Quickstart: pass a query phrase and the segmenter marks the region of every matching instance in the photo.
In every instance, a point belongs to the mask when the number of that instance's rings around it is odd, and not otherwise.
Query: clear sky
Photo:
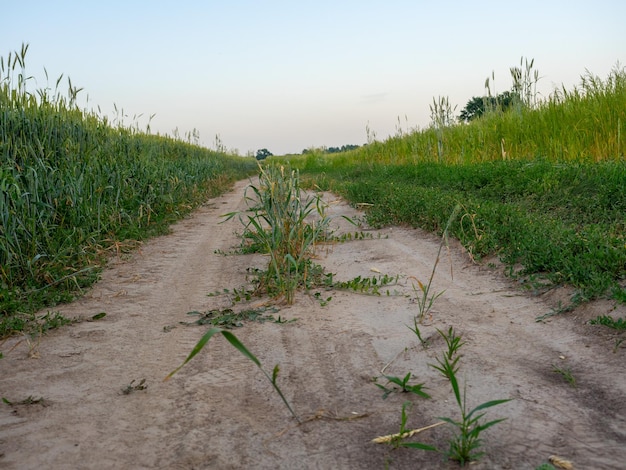
[[[136,122],[144,129],[150,115],[156,114],[151,123],[152,131],[172,135],[175,128],[181,136],[197,128],[202,144],[213,148],[216,134],[227,149],[236,149],[243,155],[265,147],[274,154],[297,153],[308,147],[366,143],[366,125],[382,140],[396,132],[399,118],[402,129],[429,126],[432,97],[447,96],[459,113],[472,96],[483,96],[485,79],[494,73],[496,93],[511,89],[510,67],[519,65],[521,56],[533,60],[542,78],[537,89],[545,95],[564,84],[570,90],[587,69],[604,79],[617,62],[626,64],[626,3],[622,0],[586,0],[505,2],[501,1],[301,0],[213,0],[143,1],[127,0],[33,1],[4,1],[0,9],[0,55],[5,57],[24,42],[30,45],[26,60],[26,74],[36,76],[38,86],[47,86],[43,69],[47,69],[52,88],[59,74],[71,77],[73,85],[83,88],[81,106],[114,116],[114,104],[128,116],[123,122],[131,124],[133,116],[143,114]]]

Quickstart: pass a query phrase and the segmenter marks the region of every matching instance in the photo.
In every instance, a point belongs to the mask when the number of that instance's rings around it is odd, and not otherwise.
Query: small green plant
[[[458,336],[451,326],[446,333],[438,329],[436,330],[445,341],[448,349],[443,355],[442,358],[436,358],[438,365],[432,365],[430,366],[439,371],[446,378],[451,381],[458,371],[459,367],[458,363],[461,357],[458,353],[458,351],[465,343],[461,341],[461,336]]]
[[[215,297],[224,295],[229,297],[232,306],[240,302],[246,302],[251,300],[255,292],[255,290],[243,286],[239,288],[235,288],[231,289],[225,288],[221,291],[212,292],[206,295],[209,297]]]
[[[44,315],[38,318],[37,318],[36,322],[38,326],[39,331],[43,333],[53,329],[56,329],[68,324],[74,323],[78,320],[69,319],[58,312],[49,312]]]
[[[437,358],[437,365],[431,364],[433,368],[437,370],[450,382],[456,402],[460,411],[460,420],[447,417],[439,417],[440,420],[453,426],[455,433],[449,442],[448,451],[442,451],[436,447],[419,442],[403,442],[406,419],[404,406],[403,409],[403,422],[401,426],[401,432],[397,435],[400,442],[394,445],[444,453],[448,458],[457,461],[462,465],[478,459],[485,453],[481,450],[482,444],[481,433],[492,426],[505,420],[507,418],[502,418],[485,422],[481,421],[486,414],[484,410],[509,401],[509,399],[492,400],[481,404],[470,410],[467,407],[466,384],[461,392],[457,376],[459,368],[459,349],[465,344],[451,326],[447,332],[437,330],[446,343],[447,347],[441,358]]]
[[[278,309],[274,307],[260,307],[256,308],[246,309],[236,312],[232,308],[218,309],[214,309],[203,312],[193,311],[188,312],[188,315],[193,315],[198,317],[194,322],[179,322],[185,325],[210,325],[227,329],[242,327],[245,322],[256,322],[263,323],[268,321],[278,323],[287,323],[286,319],[278,322],[272,314],[278,312]]]
[[[455,398],[461,413],[461,419],[457,421],[447,417],[441,417],[440,419],[456,427],[456,435],[449,443],[449,449],[447,454],[450,459],[458,461],[462,465],[479,458],[485,453],[479,450],[482,445],[481,433],[490,427],[507,419],[503,418],[483,423],[481,421],[485,414],[478,412],[509,401],[509,399],[492,400],[479,405],[471,410],[467,411],[466,384],[463,388],[462,396],[457,378],[459,356],[458,351],[465,343],[461,341],[461,336],[457,335],[451,326],[447,333],[437,330],[444,339],[448,348],[441,359],[437,359],[439,365],[431,365],[435,369],[440,371],[449,381],[452,387]]]
[[[429,345],[428,339],[423,338],[417,322],[414,316],[414,324],[413,328],[409,327],[408,328],[415,334],[419,341],[421,345],[424,349],[427,349]]]
[[[415,300],[418,305],[419,312],[414,321],[415,330],[417,330],[417,323],[422,323],[426,315],[429,314],[436,299],[440,297],[445,291],[441,291],[436,293],[431,293],[432,282],[438,265],[443,247],[445,244],[447,247],[448,239],[448,233],[451,225],[456,218],[461,209],[461,205],[457,204],[454,209],[447,222],[442,235],[434,265],[429,279],[427,284],[425,285],[418,279],[412,276],[411,278],[417,282],[419,289],[418,290],[413,283],[413,290],[417,293]]]
[[[535,467],[535,470],[556,470],[556,469],[552,464],[545,462],[543,463],[537,467]]]
[[[135,384],[135,380],[132,380],[129,384],[122,388],[122,394],[127,395],[133,393],[131,392],[146,390],[147,388],[146,379],[144,378],[145,379],[141,379],[139,383]]]
[[[613,319],[613,317],[609,315],[605,315],[603,316],[599,316],[593,319],[588,322],[593,325],[601,325],[606,326],[613,329],[620,330],[626,330],[626,318]]]
[[[402,442],[402,438],[407,434],[407,430],[406,426],[407,422],[407,416],[406,409],[411,407],[411,402],[406,402],[402,404],[401,417],[400,429],[398,433],[391,441],[394,448],[398,448]]]
[[[313,296],[319,303],[321,307],[328,305],[328,303],[332,300],[332,296],[324,297],[321,292],[314,292]]]
[[[389,382],[385,385],[375,383],[376,386],[383,390],[383,399],[385,399],[392,393],[396,392],[413,393],[424,398],[430,398],[430,395],[423,391],[424,383],[410,385],[409,382],[412,373],[408,372],[402,379],[398,377],[385,375],[383,377]],[[398,387],[389,388],[388,385],[390,383],[395,385]]]
[[[391,444],[394,448],[403,447],[409,447],[432,451],[437,451],[436,447],[418,442],[406,442],[404,440],[424,431],[428,430],[447,423],[442,421],[419,429],[407,430],[407,408],[411,408],[412,402],[405,402],[402,407],[400,431],[398,433],[384,436],[377,437],[372,440],[373,443],[382,443]]]
[[[481,423],[480,420],[484,417],[485,413],[478,413],[478,412],[497,405],[510,401],[510,399],[493,400],[484,403],[476,407],[468,412],[466,407],[467,403],[466,396],[466,385],[464,388],[462,397],[461,397],[455,375],[450,381],[454,391],[456,400],[461,412],[461,419],[457,421],[451,418],[441,417],[440,419],[449,423],[456,428],[456,436],[449,442],[449,450],[447,454],[450,459],[458,461],[462,465],[478,459],[485,453],[479,450],[483,444],[480,435],[483,431],[496,424],[505,420],[507,418],[502,418],[490,421],[486,423]]]
[[[278,374],[280,370],[278,365],[275,366],[271,375],[263,368],[260,362],[239,340],[234,334],[227,330],[218,327],[209,329],[199,341],[181,365],[165,377],[164,381],[167,381],[181,369],[202,350],[214,335],[220,333],[227,341],[247,358],[253,362],[262,372],[270,382],[274,389],[278,394],[294,418],[301,424],[301,421],[294,411],[282,392],[277,383]]]
[[[366,240],[372,240],[374,237],[372,233],[368,232],[359,231],[355,231],[354,233],[349,232],[336,236],[331,237],[330,241],[338,242],[339,243],[343,243],[351,241]],[[378,237],[380,238],[380,234]]]
[[[2,402],[12,407],[20,405],[28,406],[30,405],[34,405],[38,404],[44,407],[48,406],[48,402],[42,397],[38,398],[34,398],[33,396],[29,396],[24,399],[17,402],[11,401],[4,397],[2,397]]]
[[[572,373],[571,369],[566,367],[559,367],[555,365],[553,365],[553,372],[554,372],[561,375],[573,388],[576,388],[576,380]]]
[[[349,281],[343,281],[333,282],[331,277],[329,288],[330,287],[337,289],[349,290],[354,292],[380,296],[381,294],[380,290],[384,287],[397,284],[400,275],[394,276],[390,276],[385,274],[376,276],[368,277],[357,276]],[[386,295],[391,295],[390,291],[386,290]]]

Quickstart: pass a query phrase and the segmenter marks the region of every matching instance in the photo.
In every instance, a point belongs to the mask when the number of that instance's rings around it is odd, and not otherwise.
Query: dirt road
[[[324,306],[311,294],[300,294],[294,307],[281,306],[280,317],[288,323],[248,323],[234,332],[268,369],[280,364],[279,384],[304,423],[298,426],[260,371],[221,337],[212,339],[207,348],[168,382],[162,379],[182,362],[207,328],[180,324],[191,320],[187,312],[229,307],[228,296],[210,297],[207,293],[244,286],[248,267],[264,267],[263,255],[223,255],[239,243],[235,233],[242,228],[236,220],[221,224],[220,214],[244,208],[243,191],[248,182],[238,182],[230,193],[213,200],[173,228],[172,233],[146,243],[134,253],[113,258],[101,279],[82,299],[57,309],[66,316],[88,318],[105,311],[100,321],[84,321],[49,333],[33,344],[17,336],[0,345],[0,395],[13,404],[0,403],[0,469],[205,469],[282,468],[287,469],[458,468],[437,454],[370,443],[373,438],[399,431],[402,403],[412,401],[407,426],[414,429],[436,423],[439,416],[459,417],[449,383],[429,366],[443,350],[444,343],[435,330],[453,327],[465,340],[460,375],[466,382],[469,407],[493,399],[514,398],[509,402],[487,410],[487,419],[508,418],[484,433],[486,454],[472,469],[534,469],[554,454],[573,462],[576,469],[626,469],[626,347],[614,348],[619,338],[614,331],[585,323],[599,314],[626,315],[622,305],[617,312],[609,302],[598,302],[538,324],[534,318],[550,311],[560,294],[555,291],[532,298],[492,269],[474,264],[458,246],[442,257],[435,276],[433,291],[443,291],[421,333],[430,344],[424,349],[408,327],[417,311],[410,276],[427,282],[437,254],[438,240],[415,230],[397,227],[368,231],[373,238],[336,244],[320,251],[318,261],[340,281],[380,273],[402,276],[390,296],[374,296],[345,292],[319,292],[332,300]],[[372,379],[383,373],[403,377],[409,371],[433,398],[393,392],[385,401]],[[421,441],[445,448],[451,429],[443,425],[419,435]],[[328,196],[333,214],[357,215],[353,208]],[[338,230],[353,229],[337,218]],[[570,372],[575,385],[566,379],[564,372]]]

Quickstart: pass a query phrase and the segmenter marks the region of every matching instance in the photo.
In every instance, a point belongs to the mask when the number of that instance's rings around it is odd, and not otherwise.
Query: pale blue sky
[[[125,121],[130,124],[134,115],[144,114],[137,122],[144,128],[149,115],[154,114],[151,130],[171,134],[176,127],[182,136],[196,128],[204,145],[212,147],[217,133],[226,147],[244,154],[265,147],[275,154],[298,153],[307,147],[366,143],[366,125],[381,139],[396,133],[399,117],[403,128],[429,125],[429,106],[434,96],[448,96],[458,113],[472,96],[483,96],[485,79],[494,72],[496,93],[511,88],[510,67],[519,65],[520,57],[533,58],[542,78],[537,89],[546,95],[562,84],[571,89],[587,69],[604,79],[617,62],[626,63],[626,4],[623,0],[502,2],[498,1],[402,1],[398,0],[232,1],[116,1],[3,1],[0,34],[0,55],[4,56],[28,42],[27,73],[36,77],[39,85],[45,87],[44,66],[48,71],[51,87],[59,74],[69,75],[74,85],[84,88],[81,103],[89,108],[99,107],[112,118],[114,103],[128,115]]]

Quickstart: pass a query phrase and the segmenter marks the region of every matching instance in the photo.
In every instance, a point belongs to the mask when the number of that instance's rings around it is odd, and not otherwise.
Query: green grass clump
[[[315,243],[328,237],[330,218],[325,215],[325,204],[319,195],[307,196],[301,188],[298,171],[287,169],[283,166],[269,165],[260,169],[258,186],[251,184],[248,188],[252,195],[245,194],[250,208],[242,221],[244,225],[244,239],[257,250],[269,254],[270,258],[267,269],[259,273],[257,293],[266,293],[275,298],[283,298],[289,304],[293,303],[296,290],[300,287],[306,286],[309,275],[315,270],[311,260]],[[225,214],[226,220],[242,215],[238,212]]]
[[[588,322],[593,325],[601,325],[617,330],[626,330],[626,318],[619,318],[615,319],[609,315],[602,315],[604,316],[599,316],[593,319]]]
[[[60,77],[53,91],[48,87],[31,92],[27,89],[28,79],[24,70],[27,45],[0,61],[0,337],[23,329],[26,315],[40,308],[68,301],[96,280],[105,254],[133,245],[134,241],[165,232],[169,224],[209,197],[224,191],[232,181],[250,173],[255,168],[252,160],[224,155],[172,138],[146,134],[137,129],[111,125],[106,118],[77,108],[76,99],[79,90],[69,82],[67,97],[59,91]]]

